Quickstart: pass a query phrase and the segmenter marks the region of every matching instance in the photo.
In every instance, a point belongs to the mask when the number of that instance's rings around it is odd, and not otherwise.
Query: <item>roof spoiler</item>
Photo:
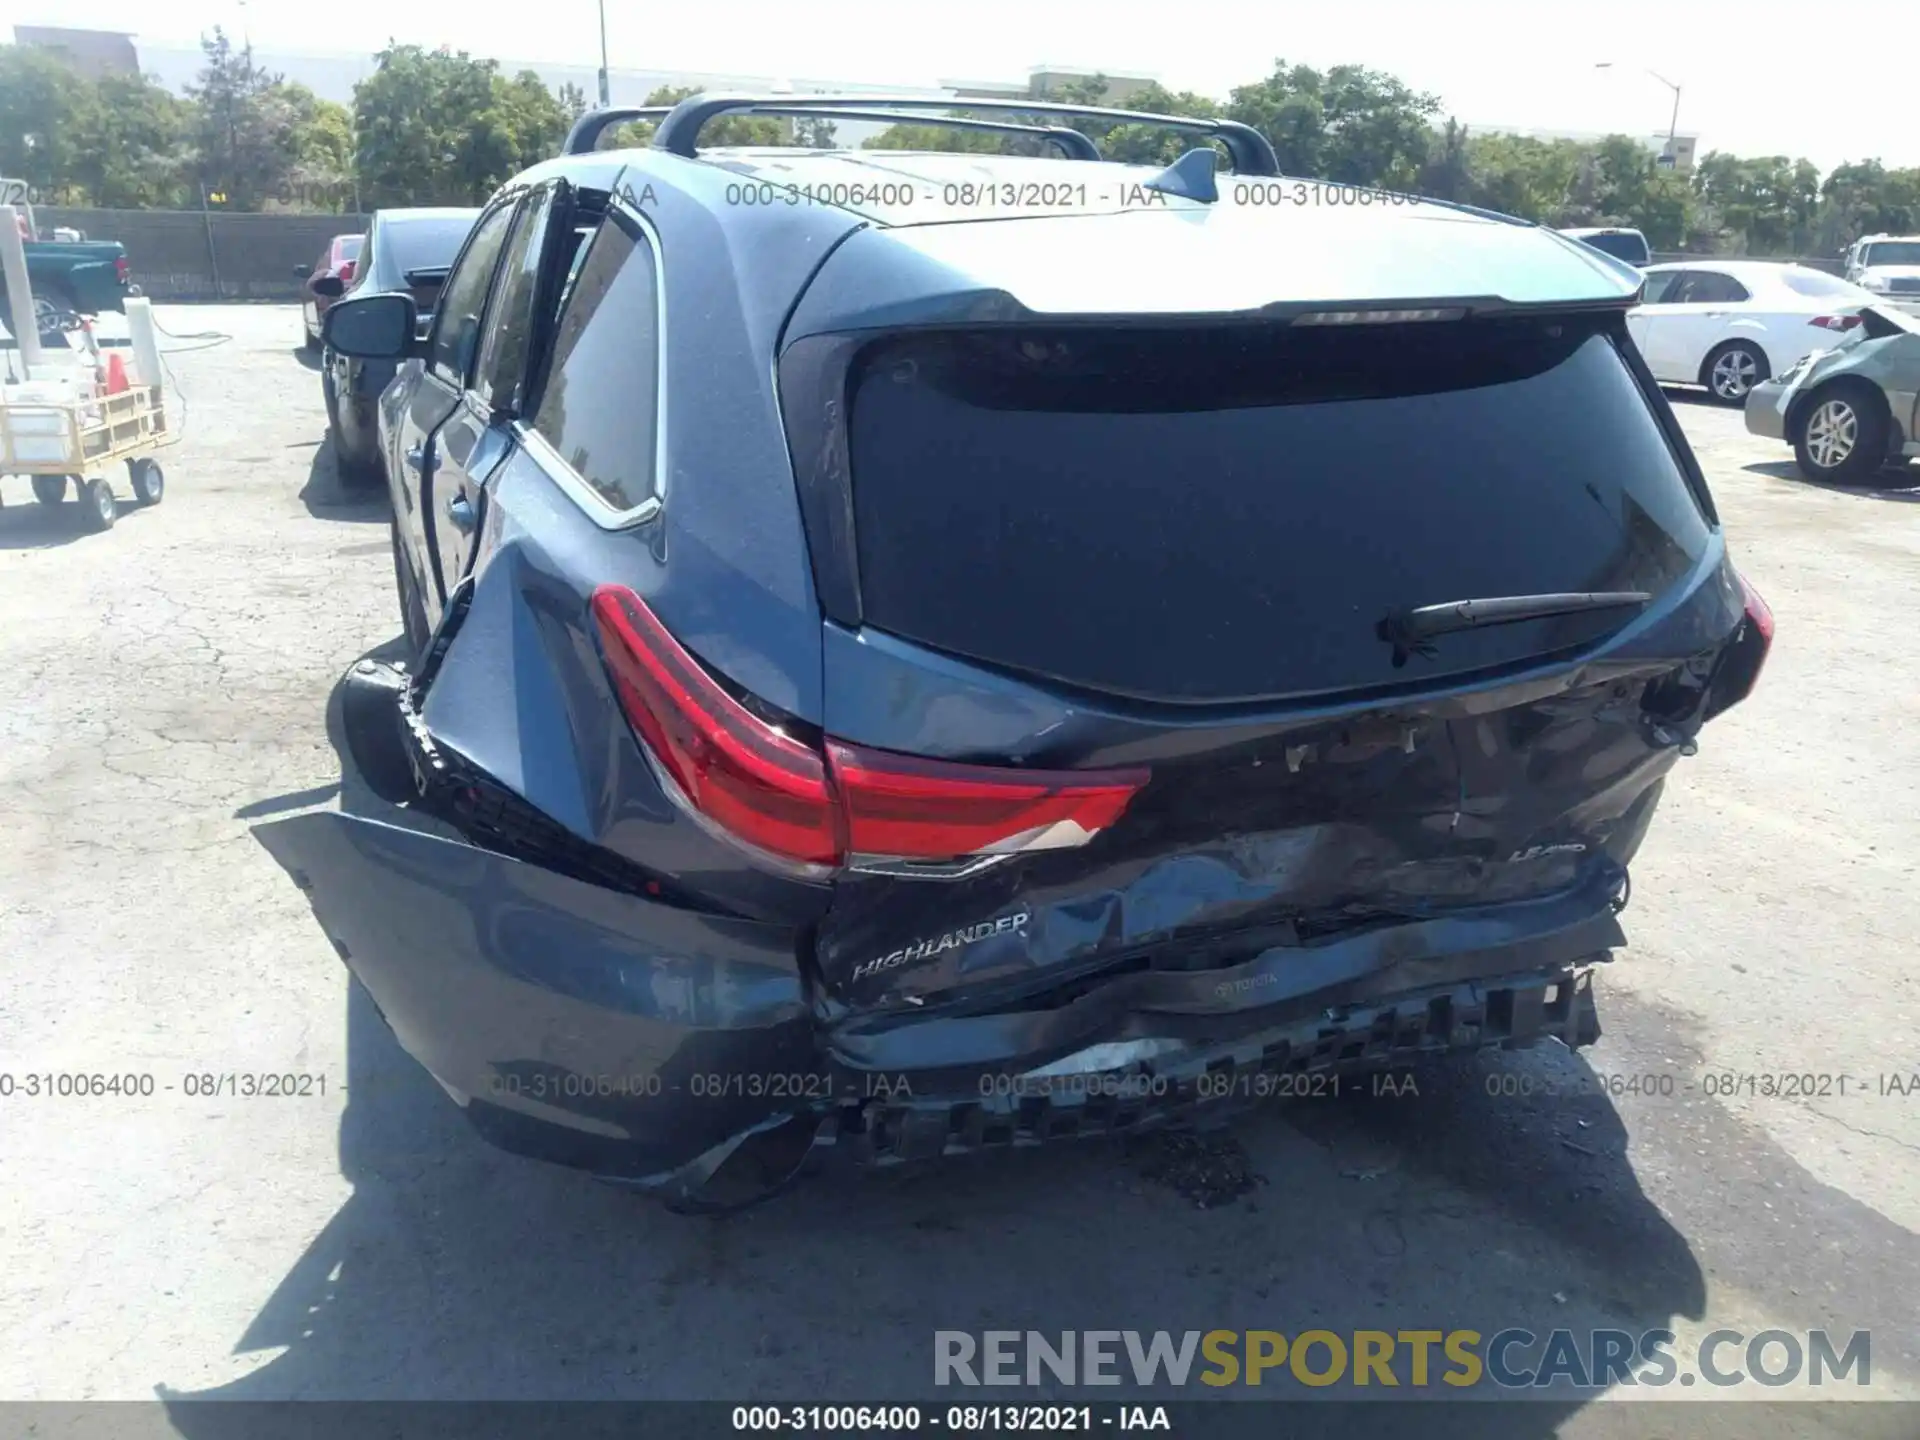
[[[747,114],[807,118],[836,118],[862,122],[922,125],[940,128],[1012,134],[1046,141],[1057,147],[1066,158],[1097,161],[1103,158],[1097,144],[1085,133],[1062,126],[1038,126],[1014,122],[943,116],[888,109],[856,109],[814,105],[806,101],[787,101],[779,103],[754,104]],[[584,114],[569,133],[564,153],[571,155],[591,151],[607,128],[636,121],[660,121],[672,112],[673,106],[613,107]]]
[[[567,138],[566,155],[590,152],[606,127],[635,120],[658,120],[652,145],[685,158],[696,158],[698,134],[709,121],[729,113],[814,113],[859,118],[886,116],[896,123],[916,123],[938,128],[950,124],[942,112],[970,111],[988,115],[1074,117],[1179,130],[1219,140],[1227,148],[1237,174],[1275,176],[1281,172],[1272,146],[1258,130],[1239,122],[1043,101],[888,95],[819,95],[797,100],[790,95],[700,95],[692,96],[672,107],[615,107],[582,115]],[[1098,148],[1089,139],[1090,154],[1058,136],[1054,127],[1021,126],[1014,133],[1038,131],[1081,159],[1100,159]],[[952,128],[1002,128],[994,122],[969,120],[952,122]]]

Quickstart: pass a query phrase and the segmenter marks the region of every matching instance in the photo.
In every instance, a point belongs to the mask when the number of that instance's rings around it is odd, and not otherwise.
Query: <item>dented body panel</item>
[[[721,202],[742,168],[652,155],[574,157],[529,173],[523,188],[568,175],[631,235],[657,229],[664,263],[663,327],[659,502],[610,520],[523,416],[495,416],[487,435],[504,457],[478,480],[477,522],[417,666],[369,680],[344,707],[355,757],[396,816],[307,815],[260,829],[395,1032],[488,1137],[508,1148],[691,1200],[730,1184],[765,1194],[826,1141],[879,1161],[1163,1123],[1207,1109],[1210,1076],[1365,1069],[1454,1048],[1596,1038],[1591,973],[1621,947],[1627,876],[1671,769],[1712,715],[1746,693],[1770,637],[1731,563],[1699,470],[1644,365],[1613,333],[1632,286],[1580,249],[1538,230],[1430,213],[1378,231],[1345,219],[1330,233],[1372,236],[1365,265],[1325,260],[1308,295],[1270,293],[1272,275],[1185,273],[1141,313],[1156,320],[1268,325],[1274,304],[1403,297],[1382,269],[1392,233],[1418,228],[1446,241],[1413,277],[1424,290],[1513,309],[1557,296],[1608,363],[1613,405],[1632,405],[1649,485],[1610,493],[1585,478],[1539,514],[1578,526],[1562,592],[1600,593],[1651,575],[1631,612],[1548,616],[1458,639],[1445,662],[1407,667],[1348,595],[1324,630],[1365,657],[1329,682],[1289,689],[1284,675],[1177,697],[1076,682],[890,630],[864,612],[846,461],[847,367],[872,326],[1023,320],[1113,302],[1120,279],[1035,269],[1013,233],[1030,226],[1056,268],[1081,234],[1106,233],[1148,273],[1256,252],[1258,218],[1221,212],[940,225],[890,238],[832,207],[745,218]],[[683,681],[735,729],[695,735],[696,759],[736,741],[756,764],[810,760],[831,803],[844,801],[841,746],[951,772],[1137,775],[1122,807],[1091,829],[1056,821],[957,850],[867,852],[849,841],[826,863],[799,864],[746,844],[688,796],[597,618],[605,586],[633,598],[684,652]],[[1508,454],[1502,483],[1556,472]],[[1350,526],[1386,578],[1393,549]],[[1053,1087],[1061,1075],[1125,1083],[1121,1091]],[[955,607],[990,601],[985,582],[941,598]],[[1278,604],[1235,622],[1296,624]],[[1284,565],[1285,526],[1256,543]],[[1443,515],[1452,476],[1419,499]],[[1472,596],[1416,594],[1394,602],[1429,606]],[[1446,380],[1406,392],[1438,407]],[[1555,315],[1513,322],[1561,336]],[[1191,631],[1155,637],[1175,654]]]

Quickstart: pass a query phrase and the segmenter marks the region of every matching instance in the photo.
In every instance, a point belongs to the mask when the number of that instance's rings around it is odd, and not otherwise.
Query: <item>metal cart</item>
[[[30,475],[34,495],[41,504],[58,505],[64,498],[69,479],[75,483],[83,524],[92,532],[110,529],[117,517],[117,506],[109,481],[95,473],[116,462],[125,462],[135,500],[144,507],[159,503],[164,494],[164,474],[153,453],[173,443],[161,386],[139,386],[91,400],[44,403],[0,402],[0,475]]]

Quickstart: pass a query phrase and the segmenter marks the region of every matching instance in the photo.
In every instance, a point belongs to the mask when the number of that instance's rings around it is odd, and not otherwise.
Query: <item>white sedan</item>
[[[1784,372],[1807,353],[1833,347],[1843,333],[1860,323],[1858,311],[1878,298],[1858,286],[1820,270],[1791,264],[1706,260],[1648,266],[1642,303],[1628,313],[1627,326],[1657,381],[1704,386],[1724,402],[1742,404],[1754,384]]]

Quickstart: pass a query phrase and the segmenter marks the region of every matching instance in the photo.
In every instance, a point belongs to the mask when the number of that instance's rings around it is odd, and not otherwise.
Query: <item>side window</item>
[[[516,409],[525,373],[535,317],[533,311],[543,255],[542,243],[546,235],[556,195],[551,185],[525,208],[506,250],[486,323],[486,331],[473,388],[483,403],[492,408],[511,412]]]
[[[655,250],[637,221],[616,211],[603,222],[586,248],[560,314],[550,368],[533,426],[582,481],[616,511],[629,511],[655,495],[660,353],[659,297]]]
[[[430,369],[455,387],[464,386],[477,351],[483,314],[491,282],[517,206],[507,202],[488,212],[477,223],[440,294],[428,359]]]
[[[1646,304],[1670,303],[1677,281],[1684,272],[1675,271],[1653,272],[1647,276],[1641,303]]]
[[[1693,303],[1723,304],[1741,302],[1750,298],[1750,292],[1735,277],[1717,272],[1698,272],[1690,298]]]

